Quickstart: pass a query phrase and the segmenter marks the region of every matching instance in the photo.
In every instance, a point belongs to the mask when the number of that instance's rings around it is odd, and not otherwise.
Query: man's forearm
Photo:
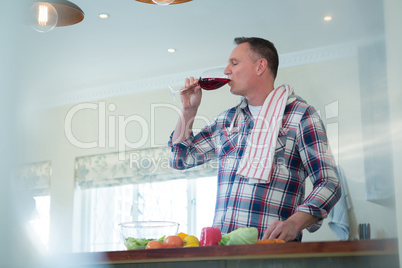
[[[320,219],[317,217],[312,215],[305,212],[297,211],[290,217],[285,221],[287,221],[292,223],[296,227],[298,231],[300,231],[308,227],[318,221]]]
[[[191,136],[193,123],[197,112],[197,109],[185,109],[187,110],[183,110],[181,115],[178,121],[174,132],[172,138],[172,144],[177,143],[183,141],[187,139]]]

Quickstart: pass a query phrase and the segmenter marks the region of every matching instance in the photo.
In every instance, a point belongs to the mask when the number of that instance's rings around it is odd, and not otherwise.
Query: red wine
[[[206,90],[214,90],[219,88],[223,86],[229,82],[230,80],[231,79],[223,78],[200,78],[199,83],[200,87]]]

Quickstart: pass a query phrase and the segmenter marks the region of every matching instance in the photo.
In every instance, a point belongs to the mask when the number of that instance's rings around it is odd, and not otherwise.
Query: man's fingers
[[[263,239],[270,239],[270,236],[271,238],[273,232],[276,228],[276,227],[279,222],[280,221],[275,220],[267,229],[264,233],[264,234],[262,238]]]
[[[281,239],[287,241],[291,241],[295,239],[297,235],[297,231],[295,233],[292,227],[294,226],[289,225],[285,222],[279,221],[274,221],[267,229],[264,233],[262,239]]]
[[[279,224],[277,225],[276,225],[274,230],[273,230],[268,238],[271,239],[275,239],[279,238],[279,237],[282,233],[282,227],[281,229]]]

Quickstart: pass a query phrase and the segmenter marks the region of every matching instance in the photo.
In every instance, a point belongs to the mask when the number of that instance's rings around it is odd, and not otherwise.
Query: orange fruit
[[[155,240],[148,242],[147,246],[146,244],[146,249],[150,249],[163,248],[164,246],[164,245],[161,241]]]
[[[189,236],[188,235],[188,234],[181,232],[176,235],[180,237],[181,237],[184,242],[185,237]]]
[[[181,237],[177,235],[172,235],[174,236],[169,236],[165,238],[163,243],[164,247],[168,248],[175,247],[183,247],[184,243]]]

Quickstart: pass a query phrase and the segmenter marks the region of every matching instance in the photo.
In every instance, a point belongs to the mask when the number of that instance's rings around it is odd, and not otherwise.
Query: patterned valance
[[[113,186],[118,185],[149,182],[162,181],[185,178],[189,179],[210,176],[216,176],[216,162],[211,162],[188,170],[180,171],[172,169],[169,165],[169,154],[170,148],[166,147],[159,147],[155,148],[151,148],[128,151],[121,153],[117,152],[115,153],[103,154],[80,157],[76,158],[75,165],[75,177],[76,185],[82,189]]]
[[[38,162],[25,164],[18,169],[17,174],[18,182],[21,187],[23,187],[29,191],[35,196],[50,195],[51,175],[51,161],[41,161],[43,162]]]

